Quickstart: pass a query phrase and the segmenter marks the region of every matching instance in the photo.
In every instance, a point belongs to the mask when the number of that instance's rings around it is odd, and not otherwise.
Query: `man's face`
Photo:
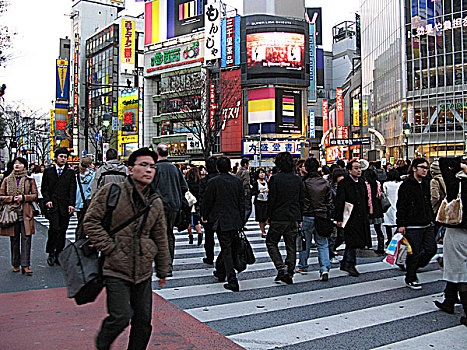
[[[135,165],[128,167],[130,176],[135,183],[138,183],[144,187],[151,183],[155,175],[155,162],[151,156],[139,156],[136,160]]]
[[[61,167],[62,166],[66,164],[68,158],[66,154],[60,154],[56,156],[55,160],[57,165]]]
[[[360,163],[356,162],[355,161],[352,165],[352,167],[349,171],[349,174],[355,178],[361,177],[361,167]]]
[[[413,167],[414,172],[414,176],[421,178],[422,178],[426,177],[429,169],[429,166],[427,162],[419,164],[415,167]]]

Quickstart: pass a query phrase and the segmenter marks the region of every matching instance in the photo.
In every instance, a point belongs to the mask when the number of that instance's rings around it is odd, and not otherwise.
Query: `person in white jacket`
[[[383,220],[383,224],[385,227],[387,237],[386,246],[388,246],[392,238],[393,233],[393,229],[397,227],[396,222],[396,206],[399,188],[402,183],[398,170],[393,169],[388,172],[387,177],[387,181],[383,185],[383,191],[389,200],[391,204],[391,206],[384,215]]]

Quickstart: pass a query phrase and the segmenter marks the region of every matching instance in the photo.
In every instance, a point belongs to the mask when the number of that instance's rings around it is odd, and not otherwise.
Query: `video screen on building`
[[[264,33],[257,33],[247,34],[246,40],[248,77],[255,78],[255,76],[284,74],[286,76],[293,76],[299,79],[302,75],[302,72],[305,68],[305,35],[297,33],[273,32],[266,32]]]
[[[309,86],[309,60],[308,47],[309,43],[308,30],[308,24],[303,20],[267,15],[255,15],[242,17],[242,84],[282,84],[301,86]]]

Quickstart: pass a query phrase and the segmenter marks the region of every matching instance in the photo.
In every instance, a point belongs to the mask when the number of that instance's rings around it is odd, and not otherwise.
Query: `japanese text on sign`
[[[121,56],[121,62],[127,64],[134,65],[135,61],[135,22],[130,20],[122,19],[122,30],[121,45],[122,49]]]
[[[289,152],[293,155],[300,155],[300,150],[301,148],[299,140],[262,140],[261,145],[259,141],[244,140],[243,143],[242,152],[244,156],[252,156],[260,153],[260,147],[261,149],[261,155],[276,155],[281,152]]]
[[[221,58],[221,23],[220,2],[217,1],[210,4],[206,7],[205,16],[205,61],[210,60]]]

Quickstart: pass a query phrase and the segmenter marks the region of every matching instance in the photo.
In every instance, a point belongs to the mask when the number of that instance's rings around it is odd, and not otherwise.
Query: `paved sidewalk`
[[[66,297],[66,288],[56,288],[6,293],[0,294],[0,329],[1,349],[6,350],[28,349],[41,350],[56,350],[60,349],[81,350],[94,349],[94,338],[102,320],[106,316],[105,299],[104,291],[94,303],[77,307],[73,300]],[[221,349],[242,349],[242,348],[161,297],[153,293],[153,329],[148,349],[210,349],[214,347]],[[126,349],[129,332],[128,328],[114,343],[112,349]]]

